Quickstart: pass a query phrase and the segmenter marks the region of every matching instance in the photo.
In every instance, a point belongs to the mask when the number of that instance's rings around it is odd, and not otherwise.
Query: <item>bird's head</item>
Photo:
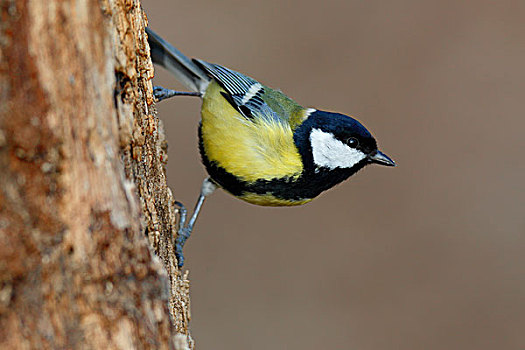
[[[296,144],[303,158],[305,170],[311,170],[315,172],[337,170],[347,170],[352,174],[368,164],[374,163],[387,166],[395,166],[395,162],[383,153],[378,150],[376,141],[369,131],[356,119],[342,114],[313,110],[309,110],[307,118],[297,129],[294,136]]]

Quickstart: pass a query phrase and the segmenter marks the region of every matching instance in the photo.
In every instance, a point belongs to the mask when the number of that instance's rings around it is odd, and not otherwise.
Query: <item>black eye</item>
[[[359,141],[355,138],[353,137],[346,139],[346,144],[351,147],[354,148],[355,148],[359,145]]]

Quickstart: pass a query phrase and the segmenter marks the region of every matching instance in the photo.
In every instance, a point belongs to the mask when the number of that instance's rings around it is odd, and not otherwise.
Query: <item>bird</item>
[[[197,96],[202,98],[201,117],[198,129],[199,147],[202,160],[209,176],[204,180],[191,218],[186,223],[187,211],[182,203],[176,202],[180,209],[180,222],[175,245],[175,254],[180,268],[184,265],[183,246],[190,236],[205,199],[218,187],[236,197],[252,204],[267,206],[295,206],[310,202],[320,194],[345,180],[369,164],[396,166],[395,162],[378,148],[375,138],[359,121],[348,115],[311,108],[304,108],[279,90],[271,88],[250,77],[220,65],[197,59],[190,59],[148,27],[146,31],[153,63],[164,67],[191,91],[175,91],[158,86],[154,86],[154,96],[158,102],[174,96]]]

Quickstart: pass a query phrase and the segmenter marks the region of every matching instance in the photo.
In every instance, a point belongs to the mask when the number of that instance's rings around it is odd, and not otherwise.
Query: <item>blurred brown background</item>
[[[192,330],[199,349],[525,349],[525,137],[525,1],[277,1],[203,1],[143,0],[151,27],[188,55],[221,64],[247,74],[274,88],[279,88],[304,105],[356,115],[375,135],[382,150],[398,162],[398,168],[371,166],[308,205],[295,208],[266,208],[249,205],[218,190],[208,201],[185,251],[192,284]],[[192,208],[205,173],[196,147],[200,100],[182,96],[157,106],[166,128],[170,148],[169,181],[176,197]],[[158,69],[155,84],[181,88],[164,70]]]

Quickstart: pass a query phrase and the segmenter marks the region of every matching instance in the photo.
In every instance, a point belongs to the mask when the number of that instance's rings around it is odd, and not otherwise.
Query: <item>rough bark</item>
[[[188,280],[177,269],[171,241],[177,215],[165,175],[166,148],[162,128],[153,106],[151,83],[153,72],[144,30],[146,20],[138,0],[46,0],[1,0],[0,8],[0,348],[122,348],[182,348],[193,345],[188,332],[189,313]]]

